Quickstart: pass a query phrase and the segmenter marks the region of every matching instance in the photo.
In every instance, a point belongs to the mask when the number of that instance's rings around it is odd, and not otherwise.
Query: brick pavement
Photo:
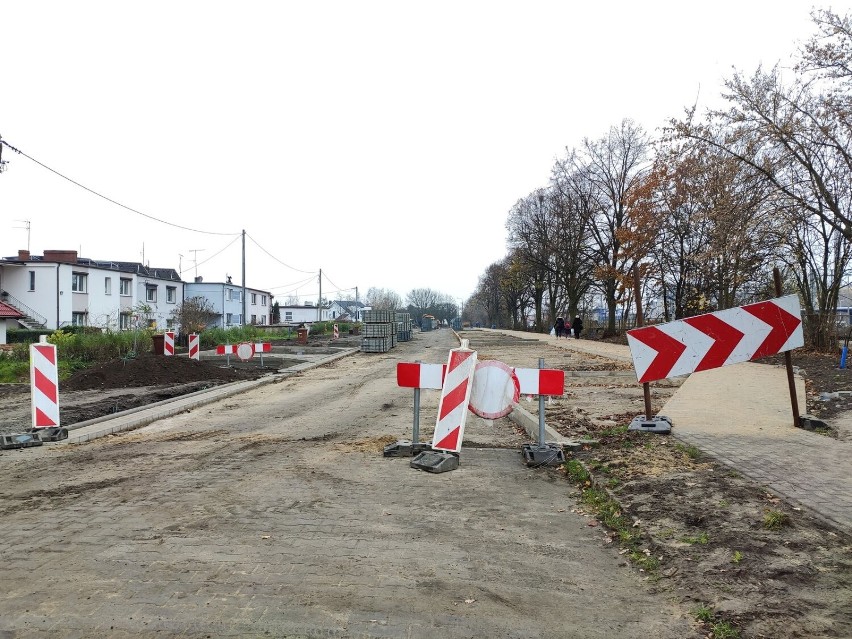
[[[672,418],[674,426],[672,434],[683,442],[695,446],[797,506],[807,509],[827,523],[852,534],[852,441],[835,439],[793,427],[793,420],[786,370],[782,367],[747,362],[693,374],[686,379],[660,413]],[[562,348],[595,354],[620,361],[630,360],[629,346],[589,340],[555,339],[547,335],[512,331],[500,331],[521,337],[546,341]],[[797,396],[801,415],[806,413],[806,399],[803,380],[797,377]]]

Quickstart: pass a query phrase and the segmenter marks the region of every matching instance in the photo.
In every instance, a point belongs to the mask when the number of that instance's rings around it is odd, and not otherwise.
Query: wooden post
[[[633,269],[636,307],[636,327],[639,328],[644,325],[641,298],[641,284],[639,275],[638,266],[634,265]],[[650,386],[648,382],[643,382],[643,390],[645,410],[645,419],[649,420],[653,418],[651,404]]]
[[[798,428],[800,419],[796,389],[791,355],[790,351],[785,351],[784,356],[789,388],[790,392],[793,417],[793,426]],[[776,266],[773,271],[776,296],[781,297],[783,293],[780,272]]]

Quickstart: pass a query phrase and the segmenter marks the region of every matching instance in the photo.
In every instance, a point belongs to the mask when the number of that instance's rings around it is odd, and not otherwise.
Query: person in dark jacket
[[[558,317],[555,324],[555,333],[557,339],[564,335],[569,336],[565,333],[566,329],[565,322],[562,317]]]
[[[575,338],[578,339],[580,338],[580,335],[583,329],[583,323],[579,316],[576,316],[573,321],[571,327],[573,330]]]

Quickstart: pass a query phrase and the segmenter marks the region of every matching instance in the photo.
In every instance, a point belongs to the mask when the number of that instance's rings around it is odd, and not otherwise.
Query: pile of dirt
[[[257,367],[249,368],[228,368],[212,362],[191,360],[185,357],[168,357],[149,354],[141,354],[133,358],[121,359],[104,362],[74,373],[61,384],[63,391],[72,391],[174,385],[180,385],[192,382],[203,382],[223,383],[257,378],[269,374],[270,370]]]

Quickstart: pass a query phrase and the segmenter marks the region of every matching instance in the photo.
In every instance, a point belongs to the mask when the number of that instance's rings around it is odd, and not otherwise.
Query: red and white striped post
[[[174,343],[175,337],[175,333],[172,331],[166,331],[164,334],[164,356],[173,356],[175,351],[175,347]]]
[[[194,333],[189,335],[188,342],[189,358],[193,360],[200,361],[200,336]]]
[[[43,340],[40,344],[30,344],[30,369],[32,420],[33,430],[37,429],[60,426],[60,420],[58,390],[58,375],[57,352],[56,346]]]
[[[477,352],[468,348],[468,340],[462,340],[461,347],[450,351],[447,367],[447,371],[438,408],[438,415],[433,438],[432,449],[458,453],[462,445],[464,430],[472,386],[472,380],[476,366]]]

